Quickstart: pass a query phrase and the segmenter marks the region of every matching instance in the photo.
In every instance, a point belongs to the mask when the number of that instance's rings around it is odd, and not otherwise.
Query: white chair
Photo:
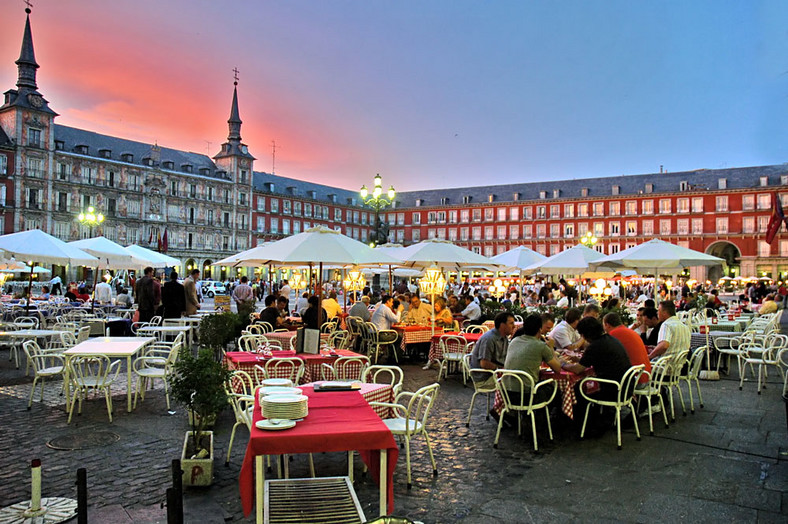
[[[536,409],[544,409],[545,411],[550,439],[553,440],[549,409],[549,405],[555,397],[557,390],[557,382],[552,378],[541,381],[535,384],[532,377],[524,371],[518,370],[500,370],[496,382],[496,388],[503,398],[504,406],[500,414],[498,426],[493,447],[497,448],[505,414],[511,411],[517,412],[518,417],[518,435],[521,435],[521,429],[522,423],[521,416],[523,412],[530,415],[534,450],[538,451],[535,414]],[[542,400],[538,401],[536,399],[539,389],[553,385],[549,395],[539,395]]]
[[[462,361],[465,374],[468,378],[469,376],[474,389],[471,401],[466,422],[466,427],[469,427],[472,413],[476,397],[480,394],[485,394],[486,398],[486,420],[489,420],[490,402],[490,395],[496,392],[495,372],[493,370],[478,368],[471,368],[470,361],[470,352],[464,356]],[[474,380],[472,373],[475,372],[483,374],[487,377],[483,380]]]
[[[170,405],[168,387],[168,382],[182,344],[175,344],[170,350],[162,349],[149,349],[144,356],[137,358],[132,365],[133,371],[137,375],[136,388],[134,399],[134,408],[136,409],[138,395],[144,402],[145,396],[145,392],[150,382],[156,379],[161,379],[164,384],[165,397],[167,409],[170,410]]]
[[[332,364],[324,363],[321,366],[322,379],[325,380],[359,381],[363,378],[366,368],[370,366],[369,358],[364,356],[357,357],[338,357]]]
[[[389,407],[396,416],[382,420],[386,425],[393,435],[404,438],[406,451],[407,482],[407,488],[412,489],[410,449],[410,440],[420,434],[424,436],[433,470],[433,476],[438,476],[437,468],[427,431],[429,415],[440,388],[438,382],[423,387],[413,393],[407,392],[400,392],[393,403],[369,402],[371,406]],[[407,405],[402,404],[406,401]]]
[[[617,444],[617,449],[622,450],[621,429],[621,407],[629,407],[633,415],[633,420],[635,427],[637,440],[641,440],[633,398],[634,390],[640,376],[644,370],[645,366],[641,364],[637,366],[632,366],[623,376],[620,382],[596,377],[586,377],[580,383],[579,389],[582,396],[588,401],[580,436],[581,440],[584,436],[590,410],[593,405],[612,407],[616,410]],[[615,387],[616,391],[616,398],[609,400],[588,396],[584,389],[584,385],[589,379],[601,384],[607,384]]]
[[[776,367],[782,379],[784,378],[784,373],[782,369],[782,364],[779,353],[788,347],[788,335],[774,334],[770,334],[762,351],[754,351],[754,348],[746,348],[747,354],[743,358],[743,363],[741,367],[742,373],[740,380],[740,391],[742,388],[743,375],[747,365],[753,366],[757,365],[758,386],[757,393],[761,395],[761,389],[766,387],[767,370],[767,366],[771,365]]]
[[[703,401],[701,392],[699,379],[700,371],[707,347],[705,346],[701,346],[694,351],[688,360],[687,373],[679,376],[679,381],[687,384],[691,409],[691,413],[694,414],[694,401],[692,391],[692,382],[696,385],[699,401],[700,408],[703,408]]]
[[[110,362],[109,358],[103,355],[86,357],[76,356],[66,361],[71,382],[75,389],[70,400],[68,423],[70,423],[77,400],[79,400],[79,410],[77,414],[81,414],[83,400],[88,394],[90,390],[102,391],[104,392],[110,423],[112,422],[112,403],[110,387],[119,374],[121,361]]]
[[[379,330],[375,324],[368,322],[365,325],[365,338],[368,355],[371,359],[374,353],[374,363],[377,364],[377,361],[383,347],[388,347],[390,348],[396,362],[398,363],[397,349],[393,346],[396,341],[398,334],[395,330]]]
[[[236,346],[238,351],[249,352],[256,352],[259,346],[268,346],[268,340],[263,334],[243,334],[238,338]]]
[[[468,325],[464,328],[464,332],[467,333],[471,334],[476,333],[482,333],[482,334],[488,331],[490,329],[486,326],[482,325]]]
[[[80,327],[77,333],[77,343],[80,343],[85,341],[89,339],[90,333],[90,326],[83,326],[81,327]]]
[[[336,330],[329,335],[327,343],[330,348],[339,349],[348,349],[350,343],[351,337],[348,331],[343,330],[339,329],[341,330]]]
[[[377,384],[384,383],[391,385],[394,398],[398,395],[402,388],[404,374],[401,368],[397,366],[379,365],[370,365],[365,368],[362,377],[362,382],[367,383],[373,383]]]
[[[461,365],[464,356],[468,353],[467,346],[467,342],[464,337],[455,335],[442,335],[439,339],[439,345],[441,349],[443,358],[440,362],[438,377],[438,381],[442,377],[447,378],[450,365],[453,363]],[[463,382],[466,382],[465,372],[463,367]]]
[[[41,400],[43,403],[44,395],[44,383],[46,378],[63,375],[65,367],[64,357],[59,354],[45,350],[42,350],[36,342],[32,340],[28,340],[23,343],[23,350],[26,355],[28,363],[33,366],[34,376],[27,410],[31,409],[34,394],[37,382],[41,380]]]
[[[299,358],[274,358],[265,362],[264,369],[264,377],[256,382],[259,383],[262,379],[277,378],[289,379],[295,385],[300,384],[305,371],[304,361]]]
[[[225,388],[227,394],[236,419],[236,421],[232,428],[230,441],[228,447],[225,465],[229,465],[231,451],[236,431],[239,426],[245,425],[250,432],[251,430],[253,418],[255,384],[249,374],[241,370],[235,370],[232,373]]]
[[[643,388],[635,388],[634,393],[637,399],[637,405],[639,406],[641,397],[646,399],[648,412],[650,435],[654,436],[652,401],[652,397],[656,396],[658,400],[658,404],[662,412],[666,429],[669,427],[667,413],[661,393],[665,374],[670,370],[670,357],[663,356],[653,362],[651,372],[643,371],[643,373],[649,375],[649,381]]]
[[[253,326],[257,330],[261,332],[261,334],[267,333],[269,332],[273,332],[274,330],[273,326],[270,323],[266,322],[259,322],[249,326],[249,328]]]

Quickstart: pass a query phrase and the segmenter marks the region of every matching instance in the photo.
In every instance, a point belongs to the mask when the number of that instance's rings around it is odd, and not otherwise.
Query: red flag
[[[152,243],[153,239],[153,229],[151,228],[150,230],[148,244],[150,245]]]
[[[168,232],[166,228],[162,239],[162,244],[163,252],[167,254],[168,248]]]
[[[783,223],[786,219],[780,198],[776,191],[773,194],[773,213],[767,227],[766,235],[765,239],[767,243],[771,244],[779,231]],[[785,226],[788,227],[788,221]]]
[[[162,252],[162,237],[160,231],[157,236],[157,248],[158,252]]]

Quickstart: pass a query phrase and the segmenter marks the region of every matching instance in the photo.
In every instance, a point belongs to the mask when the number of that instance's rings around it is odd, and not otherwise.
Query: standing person
[[[236,286],[232,293],[232,297],[238,307],[242,307],[243,304],[249,302],[254,303],[255,300],[254,293],[251,287],[248,283],[248,276],[242,276],[240,280],[240,284]]]
[[[97,303],[102,304],[111,304],[112,296],[112,288],[106,281],[101,281],[97,283],[94,296]]]
[[[186,316],[192,315],[196,313],[200,306],[197,291],[196,283],[199,279],[200,275],[200,271],[194,268],[184,282],[185,304],[185,312]]]
[[[288,299],[289,300],[291,292],[291,287],[290,287],[287,279],[283,279],[282,284],[282,286],[279,291],[279,295],[284,297]]]
[[[169,281],[162,286],[162,296],[163,318],[180,318],[186,308],[186,296],[184,286],[178,282],[178,272],[172,271],[169,276]]]
[[[61,287],[62,283],[60,276],[56,276],[50,280],[51,295],[61,295],[62,291]]]
[[[296,300],[296,304],[293,313],[297,313],[298,315],[302,316],[304,312],[309,306],[308,300],[309,294],[305,292]]]
[[[161,300],[161,285],[153,278],[154,270],[152,267],[146,267],[143,273],[143,277],[136,282],[135,293],[135,299],[138,306],[139,318],[139,322],[149,322],[154,315],[157,306]]]

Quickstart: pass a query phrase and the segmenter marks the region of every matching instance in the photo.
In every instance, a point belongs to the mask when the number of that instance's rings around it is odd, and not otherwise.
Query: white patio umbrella
[[[506,267],[506,272],[519,272],[531,265],[538,262],[544,261],[547,257],[531,249],[524,246],[519,246],[505,252],[491,257],[491,260]]]
[[[85,239],[69,242],[69,245],[77,247],[99,259],[98,267],[102,269],[138,269],[150,264],[147,258],[136,256],[126,248],[102,236],[98,237]]]
[[[18,264],[18,263],[12,267],[1,269],[0,268],[0,272],[9,273],[23,273],[44,274],[51,274],[51,270],[45,268],[40,266],[31,267],[25,264]]]
[[[397,256],[402,259],[401,263],[404,267],[423,268],[437,267],[443,270],[456,271],[467,269],[498,270],[502,266],[488,258],[456,245],[449,241],[434,239],[430,239],[404,248]]]
[[[603,257],[604,255],[581,244],[578,244],[557,254],[525,267],[524,271],[532,274],[539,272],[543,274],[554,275],[581,275],[589,271],[589,267],[590,263]]]
[[[98,262],[97,258],[84,251],[38,229],[34,229],[0,236],[0,249],[17,259],[29,261],[33,263],[93,266]],[[30,294],[28,297],[28,302],[27,306],[29,311]],[[30,286],[32,286],[32,271],[30,277]]]
[[[7,271],[13,271],[21,268],[22,269],[28,268],[30,267],[20,261],[18,261],[13,257],[6,258],[5,256],[0,259],[0,270]],[[26,270],[29,271],[29,269]]]
[[[125,247],[132,255],[140,259],[148,261],[147,266],[159,268],[179,266],[181,263],[179,259],[136,245],[130,245]]]

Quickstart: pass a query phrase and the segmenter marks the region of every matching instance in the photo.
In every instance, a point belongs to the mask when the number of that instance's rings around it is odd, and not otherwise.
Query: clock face
[[[44,102],[41,96],[39,95],[33,94],[29,94],[28,96],[28,100],[31,105],[37,108],[39,108],[43,106]]]

